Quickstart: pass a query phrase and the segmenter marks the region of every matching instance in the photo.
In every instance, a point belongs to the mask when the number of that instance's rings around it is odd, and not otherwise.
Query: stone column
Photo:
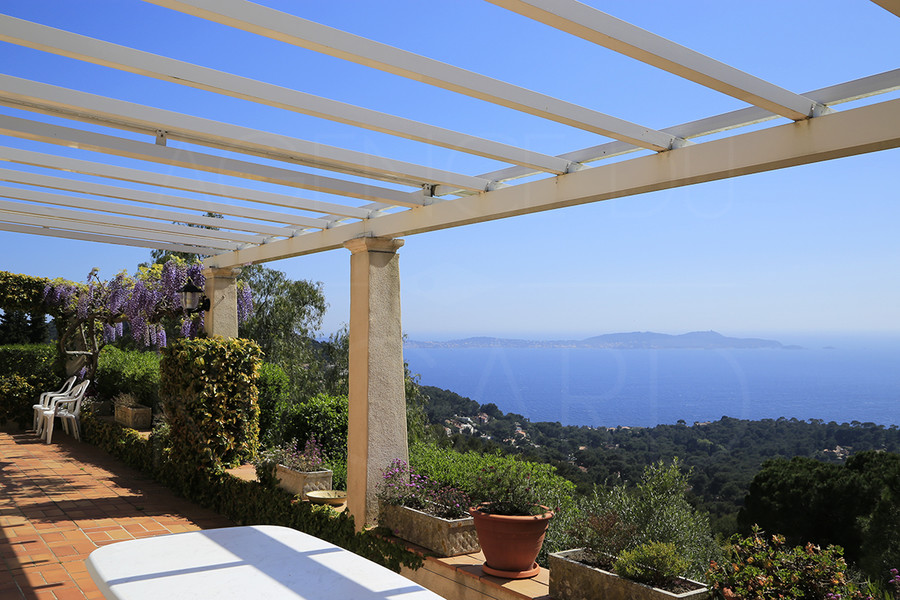
[[[348,506],[358,529],[376,523],[378,506],[376,494],[383,470],[395,459],[408,460],[408,455],[398,256],[396,252],[403,244],[403,240],[383,238],[360,238],[346,242],[345,246],[351,253],[351,294],[349,336],[349,418],[347,478]]]
[[[236,279],[242,270],[238,268],[208,268],[203,271],[205,279],[205,294],[210,300],[210,309],[204,316],[204,328],[209,336],[219,336],[231,338],[238,338],[237,299],[237,290]]]

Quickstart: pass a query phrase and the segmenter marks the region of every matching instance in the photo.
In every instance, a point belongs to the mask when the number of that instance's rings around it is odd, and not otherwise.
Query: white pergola
[[[872,97],[900,89],[900,68],[806,92],[790,91],[573,0],[486,0],[502,8],[744,102],[745,107],[659,130],[244,0],[143,0],[149,4],[429,85],[595,135],[597,144],[559,154],[541,152],[359,106],[8,16],[0,17],[0,41],[277,110],[321,119],[499,163],[504,167],[480,175],[453,171],[188,114],[164,109],[42,82],[41,72],[28,79],[0,73],[0,104],[15,110],[0,115],[0,132],[6,139],[44,143],[48,151],[29,150],[14,142],[0,147],[0,230],[4,231],[207,255],[208,293],[214,302],[207,324],[212,334],[235,335],[233,268],[340,248],[351,250],[351,424],[348,486],[351,510],[360,523],[372,522],[375,509],[373,491],[381,469],[393,458],[406,455],[397,249],[403,236],[900,147],[900,99],[873,101]],[[884,9],[884,19],[900,18],[900,0],[872,0]],[[188,177],[160,171],[160,165],[196,174]],[[121,157],[142,162],[147,168],[123,167]],[[246,185],[223,184],[218,176],[246,180]],[[62,147],[85,152],[78,159]]]

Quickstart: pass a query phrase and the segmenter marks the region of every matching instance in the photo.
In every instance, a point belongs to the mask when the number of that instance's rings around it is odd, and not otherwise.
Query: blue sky
[[[409,237],[400,257],[404,330],[415,339],[489,335],[549,338],[582,337],[616,331],[651,330],[672,333],[712,329],[731,335],[773,335],[784,341],[819,333],[900,333],[900,175],[900,149]],[[742,103],[536,23],[481,0],[333,0],[329,2],[266,0],[263,4],[653,127],[662,128],[743,107]],[[192,18],[137,0],[3,0],[3,13],[379,110],[553,154],[603,143],[604,138]],[[871,2],[781,0],[741,3],[689,0],[678,3],[592,0],[591,5],[798,93],[897,68],[900,20]],[[1,72],[40,81],[475,175],[498,168],[498,164],[376,134],[44,54],[0,42]],[[148,258],[150,251],[0,232],[0,270],[80,280],[96,265],[107,278]],[[329,307],[322,333],[334,331],[349,318],[349,252],[342,250],[270,263],[293,278],[322,281]],[[35,142],[15,141],[18,147],[83,157]],[[4,113],[34,119],[32,114],[1,108]]]

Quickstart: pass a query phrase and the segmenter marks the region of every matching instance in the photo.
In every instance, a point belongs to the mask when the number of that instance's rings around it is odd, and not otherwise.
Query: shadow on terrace
[[[103,598],[85,569],[84,560],[96,547],[122,540],[233,525],[228,519],[176,496],[168,489],[96,448],[62,435],[49,446],[30,432],[7,428],[0,431],[0,598],[63,600],[78,598]]]

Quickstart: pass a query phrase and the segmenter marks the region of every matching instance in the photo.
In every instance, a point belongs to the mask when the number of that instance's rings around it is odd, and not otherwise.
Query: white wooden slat
[[[0,74],[0,104],[4,105],[150,135],[155,139],[158,131],[165,131],[167,139],[208,146],[221,149],[374,179],[397,182],[418,187],[441,184],[476,191],[491,189],[492,182],[479,178],[286,136],[123,101],[6,75]]]
[[[233,248],[243,244],[260,244],[267,238],[228,231],[193,227],[181,224],[163,223],[141,219],[121,217],[93,212],[72,210],[0,200],[0,210],[56,219],[131,228],[138,230],[157,233],[167,233],[190,236],[192,238],[209,240],[203,243],[215,247],[221,243],[223,248]],[[29,200],[33,197],[41,197],[46,202],[53,194],[0,186],[0,197],[8,197],[7,190],[11,190],[11,196],[23,196]]]
[[[202,216],[196,214],[149,208],[127,204],[89,199],[81,197],[6,186],[0,186],[0,196],[8,198],[87,210],[176,223],[182,223],[229,231],[263,233],[255,239],[246,240],[252,243],[262,243],[274,237],[291,237],[295,232],[289,229],[263,225],[264,232],[258,231],[256,225],[230,219]]]
[[[32,226],[3,222],[0,215],[0,231],[4,231],[32,235],[101,243],[119,246],[128,246],[204,255],[214,255],[221,250],[205,247],[160,242],[149,240],[143,240],[107,235],[92,234],[81,232],[47,228],[47,226]]]
[[[197,210],[205,212],[249,218],[260,218],[246,213],[249,209],[223,204],[196,200],[163,194],[159,194],[100,184],[90,183],[71,179],[0,168],[0,181],[111,198],[179,208]],[[227,223],[226,228],[237,229],[264,234],[291,237],[300,227],[266,225],[262,223],[205,217],[201,217],[192,214],[171,212],[172,215],[178,215],[177,219],[166,219],[220,227]],[[267,216],[265,220],[281,223],[291,217],[286,214],[267,211],[257,211]],[[119,206],[123,212],[128,211],[132,212],[140,207],[115,203],[106,203],[109,212],[115,212],[112,207]]]
[[[350,239],[363,236],[398,237],[558,208],[628,196],[900,147],[900,98],[827,115],[797,123],[791,123],[629,160],[582,170],[561,176],[503,188],[477,196],[464,197],[374,219],[364,224],[355,223],[264,245],[221,254],[204,261],[208,267],[225,267],[274,260],[339,248]]]
[[[807,92],[803,94],[819,103],[831,106],[900,89],[900,68],[874,75]],[[738,128],[778,118],[776,114],[761,108],[753,106],[666,128],[662,130],[685,139],[692,139],[724,131]],[[615,141],[562,154],[560,157],[580,164],[642,150],[636,146]],[[480,175],[498,181],[504,181],[534,175],[535,171],[517,167],[511,167]]]
[[[242,0],[143,0],[148,2],[307,49],[312,50],[500,105],[657,151],[666,150],[679,145],[679,141],[659,131],[473,72],[269,8]]]
[[[208,247],[220,250],[233,250],[241,246],[240,244],[216,241],[200,238],[195,238],[184,235],[148,231],[136,228],[99,225],[89,222],[46,216],[36,216],[20,210],[12,211],[0,209],[0,221],[43,227],[110,236],[125,237],[179,244],[187,244]]]
[[[377,111],[173,59],[0,14],[0,40],[104,66],[270,106],[317,117],[425,143],[558,174],[573,170],[573,165],[558,158],[537,152]]]
[[[230,198],[300,210],[319,212],[347,217],[366,219],[371,215],[373,210],[297,198],[287,195],[180,177],[169,174],[164,175],[135,169],[13,148],[0,147],[0,161],[6,161],[137,183]],[[283,222],[319,228],[328,227],[328,221],[324,219],[315,219],[288,215]],[[274,220],[264,216],[255,217],[265,220]],[[273,217],[280,213],[272,213]]]
[[[0,115],[0,133],[16,137],[119,156],[207,172],[351,197],[406,206],[418,205],[401,191],[282,168],[139,141],[4,115]]]
[[[793,120],[801,120],[828,112],[823,105],[657,35],[574,0],[487,0],[491,3],[669,72]]]

